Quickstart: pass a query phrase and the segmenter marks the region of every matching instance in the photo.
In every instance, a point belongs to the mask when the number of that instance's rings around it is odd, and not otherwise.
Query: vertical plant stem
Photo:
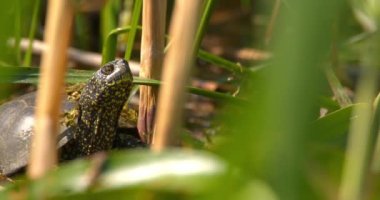
[[[156,117],[156,133],[154,134],[152,148],[155,151],[160,151],[168,145],[174,143],[178,137],[179,128],[180,128],[182,120],[183,106],[185,99],[185,86],[188,81],[191,68],[194,58],[194,45],[196,32],[200,17],[200,11],[202,4],[202,0],[197,0],[187,1],[182,0],[176,1],[170,31],[171,40],[172,44],[164,60],[163,83],[159,96],[157,116]]]
[[[209,21],[212,11],[213,5],[214,7],[215,0],[206,0],[204,3],[204,7],[203,14],[200,21],[199,27],[196,34],[195,38],[195,48],[194,48],[197,52],[200,47],[204,34],[206,30],[206,27]]]
[[[358,84],[356,102],[367,103],[367,106],[356,107],[352,114],[357,117],[352,121],[349,134],[347,150],[346,151],[346,159],[344,164],[342,180],[340,191],[340,200],[359,200],[364,198],[363,194],[364,186],[369,170],[369,166],[374,148],[375,135],[377,131],[373,128],[371,129],[373,122],[373,112],[372,103],[374,99],[377,86],[379,69],[378,70],[379,65],[376,54],[380,52],[380,45],[379,47],[380,37],[378,35],[368,41],[365,53],[362,58],[363,70],[363,74]]]
[[[69,45],[71,31],[73,19],[73,9],[70,1],[64,0],[50,0],[48,4],[45,41],[47,45],[42,57],[41,70],[41,74],[39,82],[39,87],[37,92],[36,109],[36,115],[35,134],[34,134],[28,171],[28,176],[33,179],[43,176],[46,172],[54,166],[57,160],[56,143],[60,107],[63,90],[67,59],[67,52]]]
[[[130,27],[128,26],[129,27],[119,28],[115,29],[110,32],[109,33],[104,42],[102,52],[102,65],[114,59],[115,59],[116,54],[117,38],[118,35],[130,31]]]
[[[374,102],[374,113],[373,126],[374,136],[377,137],[376,140],[375,148],[372,160],[373,160],[372,163],[371,167],[373,172],[375,173],[379,173],[380,171],[380,133],[380,93],[379,93],[376,98]]]
[[[108,36],[109,32],[117,27],[118,23],[118,16],[120,0],[109,0],[105,5],[102,10],[101,13],[101,31],[103,46]]]
[[[132,0],[128,0],[126,1],[124,0],[122,4],[122,8],[119,14],[119,27],[123,27],[130,26],[132,18],[133,9],[133,5],[134,1]],[[126,34],[118,37],[118,41],[122,43],[126,44],[128,39],[128,34]]]
[[[35,36],[35,32],[36,32],[38,22],[41,3],[41,0],[35,0],[34,5],[32,19],[31,25],[28,38],[29,40],[29,42],[28,49],[26,50],[23,62],[23,66],[30,66],[31,64],[32,55],[33,51],[33,41]]]
[[[116,54],[117,38],[117,34],[109,34],[106,38],[103,44],[102,57],[102,65],[110,61],[115,58]]]
[[[308,144],[313,141],[310,125],[315,119],[315,114],[319,112],[317,96],[321,95],[321,85],[323,74],[321,63],[325,62],[331,47],[331,28],[334,23],[334,18],[340,7],[339,2],[327,0],[311,1],[293,0],[291,9],[282,9],[278,18],[278,31],[274,32],[273,43],[273,51],[274,56],[271,65],[261,72],[260,76],[247,76],[247,84],[241,88],[241,95],[247,98],[248,104],[241,109],[232,113],[227,113],[232,116],[226,119],[226,124],[231,124],[228,130],[231,137],[220,150],[230,162],[237,163],[250,177],[258,177],[268,183],[280,200],[314,199],[312,192],[305,180],[305,167],[310,157]],[[227,195],[230,191],[226,190],[221,193]],[[320,10],[324,11],[322,16]]]
[[[134,5],[131,22],[131,29],[128,35],[128,41],[124,58],[127,60],[130,60],[132,52],[136,34],[138,25],[140,18],[142,7],[142,0],[135,0]]]
[[[165,38],[166,3],[166,0],[145,0],[143,4],[142,31],[141,54],[141,60],[140,77],[161,80],[162,63],[164,54]],[[139,109],[138,124],[137,124],[140,136],[145,142],[150,143],[154,129],[154,120],[158,95],[158,88],[147,86],[140,86],[140,98]]]
[[[15,34],[15,49],[16,63],[18,64],[20,63],[21,53],[20,45],[21,37],[21,27],[22,9],[21,0],[16,0],[16,6],[15,23],[15,28],[14,26]]]

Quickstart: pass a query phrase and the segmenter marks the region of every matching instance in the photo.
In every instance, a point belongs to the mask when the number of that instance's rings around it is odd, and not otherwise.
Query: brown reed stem
[[[185,1],[176,1],[170,30],[171,46],[164,60],[163,83],[159,96],[157,115],[156,132],[153,137],[152,149],[155,151],[160,151],[168,145],[170,144],[174,144],[177,139],[182,119],[183,107],[185,99],[185,86],[189,79],[189,75],[191,71],[191,67],[194,59],[194,47],[195,37],[200,17],[200,13],[203,1],[199,0]]]
[[[167,0],[144,0],[143,3],[142,27],[141,62],[140,77],[160,80],[164,53],[165,37],[166,3],[167,5]],[[138,124],[137,124],[140,136],[146,143],[151,143],[152,135],[154,131],[154,120],[158,95],[158,88],[147,86],[140,86],[140,96],[139,111]]]
[[[37,104],[36,115],[35,134],[34,134],[28,171],[28,176],[33,179],[42,176],[57,163],[56,139],[58,128],[58,124],[60,108],[64,84],[64,77],[66,69],[67,57],[67,50],[69,46],[73,17],[73,9],[70,1],[64,0],[52,0],[48,2],[48,9],[45,35],[45,39],[47,46],[42,56],[41,73],[37,95],[36,106]]]

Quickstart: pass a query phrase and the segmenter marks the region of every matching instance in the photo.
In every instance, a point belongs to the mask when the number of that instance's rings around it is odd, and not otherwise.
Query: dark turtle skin
[[[79,101],[79,114],[77,124],[70,129],[73,139],[69,141],[69,144],[64,146],[61,152],[63,159],[71,159],[80,156],[86,156],[99,151],[111,149],[115,137],[119,117],[124,104],[128,97],[132,86],[133,77],[127,62],[120,59],[106,64],[94,74],[85,87],[82,92]]]
[[[62,125],[60,134],[58,137],[58,146],[61,147],[60,152],[60,160],[68,160],[83,156],[87,156],[98,151],[108,150],[115,147],[118,148],[145,146],[141,142],[123,133],[117,132],[118,123],[118,119],[123,106],[129,95],[132,85],[133,78],[127,62],[124,60],[116,60],[106,64],[93,75],[84,88],[77,105],[68,101],[64,101],[62,106],[64,113],[77,108],[79,114],[76,122],[68,127]],[[0,174],[8,175],[16,171],[27,164],[29,153],[30,143],[34,121],[33,115],[34,109],[35,93],[30,93],[15,99],[0,106],[0,148]]]

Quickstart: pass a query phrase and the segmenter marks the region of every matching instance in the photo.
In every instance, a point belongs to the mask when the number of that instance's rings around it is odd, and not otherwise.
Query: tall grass
[[[209,146],[194,150],[169,147],[172,141],[164,141],[156,149],[164,151],[158,153],[145,149],[98,155],[91,160],[79,160],[65,165],[35,181],[18,182],[7,186],[0,194],[0,198],[10,198],[19,191],[24,191],[32,198],[38,199],[45,195],[52,198],[95,198],[95,196],[114,199],[122,197],[136,199],[261,199],[266,200],[283,199],[287,200],[308,199],[377,199],[380,194],[376,189],[379,183],[377,174],[380,161],[378,157],[380,143],[376,145],[378,130],[378,100],[372,108],[378,88],[378,35],[373,28],[378,26],[377,7],[372,4],[349,4],[344,1],[321,0],[317,1],[292,0],[280,1],[279,14],[270,26],[272,35],[269,50],[273,56],[259,68],[251,68],[215,55],[201,49],[202,37],[206,32],[209,19],[218,1],[204,0],[202,9],[197,10],[201,15],[197,30],[193,30],[191,39],[167,45],[168,53],[177,64],[166,65],[170,67],[170,77],[182,76],[183,80],[190,78],[191,60],[197,57],[223,69],[240,80],[239,91],[236,97],[228,94],[208,91],[175,82],[170,85],[173,89],[166,89],[167,95],[163,95],[165,106],[177,108],[169,117],[167,112],[159,111],[169,128],[160,130],[177,136],[182,133],[180,113],[185,91],[214,99],[223,107],[217,110],[218,126]],[[117,35],[127,33],[128,37],[124,58],[130,60],[137,33],[139,35],[142,0],[135,0],[131,25],[118,28],[117,19],[122,1],[109,1],[102,12],[103,28],[103,63],[116,58]],[[0,27],[10,27],[0,30],[0,65],[18,65],[17,49],[5,45],[9,38],[25,35],[10,19],[18,8],[16,3],[6,2],[0,9]],[[345,64],[346,60],[336,55],[355,42],[359,43],[361,55],[357,55],[362,72],[358,85],[353,92],[355,99],[353,103],[346,91],[345,83],[340,80],[341,76],[334,67],[340,63]],[[345,42],[347,38],[336,33],[340,26],[346,26],[341,31],[351,28],[348,22],[341,23],[341,12],[350,5],[356,13],[364,10],[364,17],[359,20],[366,32],[360,35],[360,40]],[[35,83],[38,69],[24,69],[18,73],[7,71],[11,67],[1,67],[1,77],[2,81]],[[67,81],[82,82],[93,72],[70,71]],[[161,85],[162,81],[136,77],[133,83],[154,87]],[[36,28],[36,19],[33,17],[31,29],[28,33],[31,39]],[[30,65],[30,48],[23,63]],[[252,6],[252,1],[241,0],[241,5]],[[180,33],[173,30],[167,41],[174,35]],[[186,42],[188,51],[180,50]],[[34,7],[34,16],[39,11]],[[357,23],[353,32],[358,32]],[[179,100],[172,101],[177,94]],[[183,28],[176,31],[190,31]],[[36,0],[35,6],[40,2]]]
[[[227,128],[229,139],[226,145],[221,147],[222,155],[241,168],[248,177],[260,178],[266,182],[280,199],[314,199],[311,185],[306,181],[308,172],[307,162],[309,157],[308,153],[311,136],[310,124],[319,115],[317,98],[321,93],[321,88],[323,65],[327,60],[331,43],[332,28],[334,21],[334,15],[339,12],[339,1],[294,1],[288,1],[289,7],[282,10],[278,27],[275,31],[273,52],[275,56],[271,65],[256,76],[248,77],[249,81],[242,93],[250,103],[241,112],[229,113],[228,119],[233,128]]]

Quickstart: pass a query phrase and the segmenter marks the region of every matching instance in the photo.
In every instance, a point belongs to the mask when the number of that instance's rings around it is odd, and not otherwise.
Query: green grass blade
[[[214,55],[204,50],[199,49],[197,57],[202,60],[210,63],[215,65],[232,72],[236,74],[240,74],[244,73],[245,69],[247,69],[248,68],[240,65],[240,64],[230,61],[219,56]],[[133,30],[132,26],[127,26],[127,27],[112,29],[114,30],[110,31],[107,37],[103,46],[102,55],[102,64],[103,64],[110,61],[114,59],[116,54],[116,49],[117,35],[120,34],[131,32]],[[142,27],[137,25],[136,28],[137,30],[141,31]],[[257,70],[253,69],[252,72],[256,71]]]
[[[110,31],[118,27],[118,20],[120,9],[120,0],[109,0],[103,8],[101,12],[101,36],[103,44],[104,46],[104,43],[106,40]]]
[[[23,66],[31,66],[31,62],[33,50],[33,43],[32,41],[34,40],[39,18],[40,9],[41,5],[41,0],[35,0],[33,10],[31,25],[28,36],[29,42],[27,50],[26,50],[23,62]]]
[[[247,84],[241,88],[240,94],[248,99],[249,104],[238,112],[227,112],[232,117],[227,117],[225,122],[229,128],[226,133],[229,137],[225,145],[220,150],[226,159],[240,167],[247,177],[259,177],[271,186],[280,199],[288,200],[301,199],[314,199],[315,195],[310,185],[306,182],[307,178],[306,169],[308,157],[308,145],[312,141],[310,125],[318,116],[319,111],[318,98],[321,94],[321,84],[323,80],[323,75],[321,63],[325,62],[331,46],[332,27],[334,23],[334,17],[339,7],[338,2],[329,0],[309,1],[292,1],[292,9],[282,9],[278,29],[275,33],[272,65],[266,68],[259,77],[247,77]],[[232,190],[226,190],[222,193],[226,195]],[[323,9],[324,15],[319,14]]]
[[[216,65],[220,67],[230,71],[236,74],[238,74],[242,73],[245,68],[241,66],[242,65],[230,61],[218,56],[212,54],[206,51],[200,49],[198,52],[198,58],[199,58],[205,61]]]
[[[344,164],[342,179],[340,190],[340,200],[357,200],[365,198],[365,186],[368,180],[368,176],[372,159],[378,127],[373,127],[379,122],[373,122],[378,116],[374,111],[372,105],[375,98],[379,80],[378,76],[380,63],[377,55],[380,51],[380,35],[378,32],[374,37],[366,41],[365,42],[363,52],[361,59],[363,67],[363,73],[361,76],[357,87],[356,98],[356,103],[366,103],[366,107],[359,107],[352,112],[356,115],[360,115],[360,118],[355,118],[351,124],[346,152],[346,160]]]
[[[203,151],[189,151],[177,149],[173,150],[168,150],[158,154],[150,151],[139,149],[141,150],[112,152],[105,156],[105,154],[99,154],[91,159],[81,159],[66,163],[59,168],[50,172],[48,175],[37,180],[32,180],[21,181],[7,187],[0,192],[0,199],[11,199],[21,188],[25,189],[26,194],[29,199],[43,199],[47,197],[55,199],[77,199],[75,195],[87,195],[85,199],[118,199],[123,195],[123,199],[136,199],[136,194],[141,197],[145,193],[154,194],[155,198],[159,196],[161,192],[168,192],[175,194],[179,197],[186,195],[207,195],[207,191],[216,185],[229,170],[227,164],[214,155]],[[191,164],[191,169],[186,170],[182,167]],[[97,173],[94,177],[89,171]],[[89,198],[92,194],[95,198]],[[113,198],[109,196],[113,194]]]
[[[11,38],[15,38],[15,25],[16,13],[12,11],[17,10],[16,6],[20,6],[18,2],[16,1],[3,1],[1,6],[0,7],[0,24],[2,28],[1,27],[0,36],[0,63],[10,65],[15,64],[15,48],[14,48],[9,45],[8,46],[10,37]]]
[[[213,99],[218,100],[222,100],[235,103],[243,104],[246,102],[245,101],[227,94],[223,93],[210,91],[194,87],[190,87],[188,86],[187,88],[190,93],[195,94]],[[153,86],[158,86],[162,84],[161,81],[150,79],[143,78],[139,77],[134,77],[134,84],[144,85]]]
[[[380,93],[379,93],[376,98],[374,102],[374,112],[373,129],[373,133],[374,137],[377,137],[377,140],[375,146],[374,154],[372,159],[373,159],[371,167],[373,172],[378,173],[380,172]]]
[[[10,67],[0,66],[0,71],[2,72],[0,75],[0,83],[22,83],[37,84],[39,75],[39,68],[33,67],[28,67],[28,68],[12,66]],[[217,100],[220,100],[232,102],[244,105],[245,101],[228,94],[218,92],[210,91],[194,87],[186,87],[190,93],[206,97]],[[66,82],[71,84],[78,83],[82,83],[87,81],[93,75],[94,71],[84,70],[77,70],[69,69],[66,75]],[[134,77],[133,83],[139,85],[143,85],[158,86],[162,84],[161,81],[146,78]]]
[[[117,36],[120,34],[129,32],[131,29],[131,27],[126,27],[124,28],[116,28],[109,32],[108,36],[107,36],[103,45],[102,56],[102,65],[114,59],[115,59],[116,54],[117,42]]]
[[[38,82],[39,72],[39,68],[35,67],[29,67],[7,66],[0,66],[0,71],[3,73],[0,73],[0,83],[4,83],[8,84],[13,83],[18,83],[37,84]],[[69,69],[66,75],[66,82],[69,83],[81,83],[86,81],[91,77],[94,72],[95,71],[83,70],[77,70]]]
[[[131,29],[128,35],[128,37],[125,55],[124,57],[126,60],[130,60],[132,53],[133,48],[136,34],[138,27],[138,22],[139,24],[142,8],[142,0],[135,0],[134,5],[131,21]]]
[[[16,64],[20,64],[21,57],[21,53],[20,44],[22,32],[21,34],[22,13],[22,5],[21,0],[17,0],[15,1],[16,5],[16,8],[14,28],[15,32],[14,33],[14,39],[15,57]]]
[[[318,119],[312,123],[312,127],[311,130],[313,130],[313,142],[317,141],[321,141],[324,142],[327,140],[335,139],[335,138],[343,136],[348,132],[352,118],[357,118],[361,116],[353,116],[352,114],[352,110],[356,109],[356,107],[363,106],[363,104],[353,104],[330,113],[325,116]]]
[[[212,12],[212,9],[215,3],[215,0],[206,0],[204,3],[203,7],[204,7],[203,13],[201,17],[200,23],[195,37],[195,43],[194,41],[195,48],[194,46],[195,51],[199,51],[198,50],[201,45],[202,40]]]

